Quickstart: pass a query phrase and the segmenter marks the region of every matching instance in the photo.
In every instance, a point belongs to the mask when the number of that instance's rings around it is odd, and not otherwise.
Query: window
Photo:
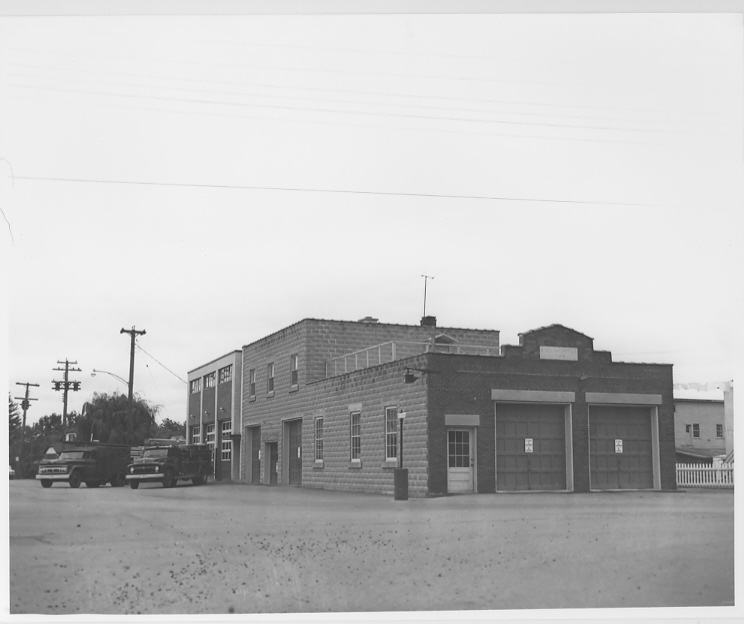
[[[213,388],[215,385],[215,373],[213,372],[204,376],[204,385],[205,389],[208,388]]]
[[[350,415],[350,437],[351,461],[361,461],[361,412],[352,412]]]
[[[397,459],[397,407],[387,407],[385,411],[386,431],[386,441],[385,445],[386,451],[386,459]]]
[[[206,424],[206,442],[210,450],[214,450],[215,446],[215,427],[214,423]]]
[[[699,438],[700,436],[700,425],[697,423],[693,423],[692,428],[693,438]]]
[[[270,363],[267,367],[267,392],[271,395],[274,391],[274,364]]]
[[[219,368],[219,372],[218,383],[220,384],[225,383],[231,381],[232,377],[232,365],[229,365],[220,369]]]
[[[691,431],[691,426],[690,424],[686,424],[685,427],[685,431],[686,433],[690,433]]]
[[[719,438],[723,438],[723,425],[721,424],[716,424],[716,437]]]
[[[290,357],[290,386],[294,387],[298,385],[298,356],[299,355],[295,354]]]
[[[199,393],[201,390],[201,380],[202,379],[198,378],[190,381],[190,390],[191,394]]]
[[[323,417],[319,417],[315,419],[315,461],[323,461]]]
[[[255,398],[256,392],[256,376],[255,369],[251,369],[249,372],[249,398]]]
[[[232,421],[223,421],[221,424],[221,459],[224,461],[230,461],[232,453],[232,438],[231,440],[232,425]]]
[[[201,442],[200,427],[193,427],[192,430],[192,443],[195,444],[200,444]]]

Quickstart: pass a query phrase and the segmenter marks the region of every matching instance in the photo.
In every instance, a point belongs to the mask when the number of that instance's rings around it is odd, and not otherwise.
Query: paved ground
[[[671,493],[476,495],[396,502],[390,497],[234,484],[180,485],[172,490],[150,483],[133,492],[130,488],[71,489],[65,484],[43,490],[36,481],[12,481],[10,486],[10,614],[122,614],[316,612],[611,607],[732,606],[734,598],[734,499],[732,491],[694,491]]]

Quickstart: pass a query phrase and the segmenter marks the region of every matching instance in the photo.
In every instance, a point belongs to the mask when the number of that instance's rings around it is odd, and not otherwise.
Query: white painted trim
[[[478,427],[480,424],[480,415],[476,414],[472,415],[464,414],[445,414],[445,426],[456,427]]]
[[[571,403],[575,402],[575,393],[567,391],[550,391],[516,390],[492,389],[491,394],[491,400],[505,402],[543,402],[561,404]]]
[[[634,405],[661,405],[662,401],[662,395],[658,394],[642,394],[586,392],[586,400],[587,404],[611,404]]]

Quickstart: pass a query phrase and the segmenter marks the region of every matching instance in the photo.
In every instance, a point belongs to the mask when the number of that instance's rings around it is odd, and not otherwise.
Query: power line
[[[144,352],[147,355],[162,367],[173,375],[185,384],[188,383],[180,377],[175,373],[159,361],[145,350],[137,343],[136,344],[137,348]]]
[[[153,182],[141,181],[109,180],[32,176],[15,176],[20,180],[105,184],[174,187],[274,191],[320,193],[329,193],[386,196],[481,200],[569,204],[586,205],[597,205],[639,207],[660,207],[669,208],[675,206],[641,203],[555,199],[535,198],[526,198],[499,196],[460,195],[425,193],[347,190],[339,189],[318,189],[295,187],[286,187],[218,184]]]
[[[343,110],[319,107],[301,107],[271,104],[262,104],[228,101],[222,101],[194,98],[180,98],[161,96],[142,95],[119,92],[107,92],[85,89],[69,89],[60,87],[40,86],[33,86],[10,82],[9,86],[20,88],[112,97],[119,97],[146,100],[157,100],[180,103],[212,105],[233,107],[260,108],[289,111],[312,112],[379,117],[391,117],[429,121],[449,121],[473,123],[560,128],[578,130],[596,130],[618,132],[675,133],[687,131],[673,130],[632,128],[623,128],[604,126],[578,125],[535,122],[488,120],[463,117],[428,116],[403,113],[377,112],[353,110]]]

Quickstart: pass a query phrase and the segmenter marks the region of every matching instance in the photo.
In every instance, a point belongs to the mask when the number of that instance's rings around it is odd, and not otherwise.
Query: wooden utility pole
[[[26,415],[27,411],[30,406],[30,401],[39,399],[29,397],[29,386],[39,387],[39,384],[35,384],[27,382],[17,382],[16,385],[21,385],[26,387],[25,393],[25,397],[14,397],[14,398],[22,401],[21,406],[23,410],[23,414],[21,434],[20,445],[18,459],[19,477],[21,478],[25,477],[25,471],[23,467],[25,433],[26,425]]]
[[[134,325],[131,330],[121,329],[119,334],[126,333],[130,334],[131,338],[130,363],[130,368],[128,388],[128,399],[131,403],[133,397],[134,363],[135,343],[136,336],[146,334],[146,330],[136,330]]]
[[[59,364],[65,364],[65,368],[58,368],[52,369],[58,371],[64,371],[64,380],[62,381],[52,380],[53,385],[53,390],[58,391],[63,391],[63,428],[66,428],[67,424],[67,398],[68,390],[72,389],[74,391],[80,390],[81,382],[79,381],[69,381],[69,372],[81,372],[81,369],[77,368],[70,368],[71,364],[77,364],[77,362],[71,362],[66,359],[64,362],[60,361],[56,362]]]

